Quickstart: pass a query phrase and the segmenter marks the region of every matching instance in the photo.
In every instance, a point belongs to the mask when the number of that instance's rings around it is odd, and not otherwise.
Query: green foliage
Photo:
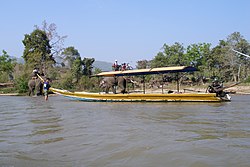
[[[51,65],[55,63],[54,59],[51,53],[51,47],[49,43],[49,40],[46,34],[46,32],[38,29],[36,29],[30,34],[25,34],[25,37],[23,41],[22,41],[24,45],[25,49],[24,50],[23,57],[25,61],[25,63],[31,65],[29,66],[33,66],[32,69],[35,66],[41,69],[45,68],[46,64],[46,63],[50,62],[49,65]]]
[[[83,75],[90,76],[92,75],[93,64],[95,60],[94,58],[85,58],[82,60],[82,64],[84,68],[83,69]]]
[[[0,72],[0,82],[5,83],[3,82],[8,82],[9,80],[9,74],[6,72]]]
[[[2,52],[3,53],[0,57],[0,82],[5,82],[9,81],[9,77],[12,75],[16,62],[16,60],[15,59],[11,59],[10,57],[4,49]]]
[[[29,78],[30,78],[28,74],[22,74],[22,75],[16,78],[15,81],[15,87],[18,91],[18,93],[24,93],[28,92],[28,82]]]
[[[151,63],[151,67],[153,68],[156,67],[173,66],[179,66],[188,65],[188,61],[184,53],[185,47],[184,49],[183,45],[177,42],[174,45],[170,46],[166,44],[163,45],[163,52],[159,52],[152,61]]]
[[[226,57],[228,50],[228,45],[225,40],[221,40],[218,45],[214,47],[211,51],[211,53],[208,59],[208,69],[210,76],[221,76],[219,77],[225,76],[229,76],[226,74],[229,69],[228,68]]]
[[[151,67],[153,68],[158,67],[163,67],[168,65],[168,61],[166,57],[163,52],[159,52],[154,58],[151,63]],[[144,67],[146,66],[141,66]]]
[[[137,61],[137,65],[136,68],[139,69],[145,69],[149,67],[150,65],[149,66],[150,62],[147,60],[139,60],[141,61]]]
[[[250,75],[245,81],[244,79],[244,83],[250,83]]]
[[[77,84],[83,74],[82,73],[82,62],[80,57],[78,57],[77,59],[76,57],[76,61],[75,59],[72,65],[71,71],[72,75],[76,80]]]
[[[102,72],[102,70],[98,68],[95,68],[94,70],[94,74],[97,74]]]
[[[47,37],[49,41],[50,47],[51,45],[51,55],[60,55],[61,51],[62,53],[63,48],[62,48],[64,41],[67,37],[68,36],[61,36],[57,33],[56,28],[57,30],[57,27],[55,23],[50,23],[52,24],[47,23],[45,19],[42,23],[42,26],[40,27],[36,25],[35,24],[35,28],[45,32]]]
[[[16,94],[16,88],[12,87],[9,87],[5,88],[0,88],[0,93],[5,94],[10,93],[14,93],[15,92]]]
[[[230,74],[233,78],[234,81],[240,81],[241,78],[243,78],[247,77],[249,69],[250,63],[248,58],[247,60],[247,57],[232,52],[232,48],[233,49],[245,54],[249,54],[250,52],[250,45],[244,37],[238,32],[235,32],[233,33],[227,37],[227,41],[228,51],[226,55],[225,56],[227,61],[226,62],[227,65],[230,70]]]
[[[200,43],[198,44],[194,44],[190,45],[187,47],[187,51],[186,55],[188,60],[190,64],[191,65],[197,68],[199,68],[201,66],[207,66],[207,63],[208,57],[210,54],[210,48],[211,44],[205,43]]]
[[[72,72],[69,72],[65,74],[63,78],[61,78],[59,85],[58,83],[59,86],[57,87],[64,89],[70,90],[74,88],[73,81],[73,77],[71,73]]]
[[[50,78],[51,80],[55,80],[60,76],[59,69],[58,67],[52,67],[54,68],[51,67],[47,69],[46,77]]]
[[[78,89],[82,90],[86,90],[97,91],[99,86],[98,80],[99,79],[95,77],[91,77],[91,78],[87,76],[82,76],[80,81],[78,85]]]
[[[250,53],[250,44],[243,37],[239,32],[235,32],[228,36],[227,40],[220,40],[218,45],[211,49],[211,44],[205,43],[191,44],[185,49],[182,44],[178,43],[171,45],[164,44],[163,51],[158,53],[151,61],[151,67],[174,66],[184,65],[188,66],[190,65],[198,68],[199,70],[198,75],[201,76],[211,77],[216,75],[222,78],[226,81],[230,81],[234,80],[236,82],[241,80],[249,75],[250,69],[250,63],[249,59],[245,56],[233,53],[232,48],[242,53],[249,55]]]
[[[174,66],[178,65],[176,66],[188,65],[187,62],[187,60],[184,54],[184,51],[185,49],[183,45],[177,42],[175,42],[175,44],[171,46],[169,46],[165,44],[164,43],[163,49],[164,47],[164,53],[168,61],[168,66]]]
[[[78,58],[80,58],[80,54],[77,49],[76,49],[72,46],[70,47],[65,48],[63,52],[62,51],[62,56],[64,60],[65,63],[68,64],[69,67],[72,68],[73,62]]]

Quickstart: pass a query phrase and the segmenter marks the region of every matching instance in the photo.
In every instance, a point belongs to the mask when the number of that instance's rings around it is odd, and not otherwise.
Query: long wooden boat
[[[96,93],[82,92],[70,92],[70,91],[53,88],[50,88],[51,91],[57,94],[62,95],[71,99],[75,100],[93,102],[216,102],[229,101],[231,100],[227,98],[223,98],[216,96],[216,93],[179,93],[163,94],[157,93],[147,94],[139,93],[117,94]]]
[[[79,92],[72,92],[67,90],[63,90],[55,88],[49,88],[53,92],[62,95],[71,99],[90,102],[146,102],[215,102],[230,101],[230,97],[227,93],[225,96],[221,97],[214,93],[179,93],[179,87],[177,88],[178,92],[174,93],[160,93],[145,93],[145,85],[142,87],[144,88],[143,93],[134,93],[118,94],[99,92],[101,93]],[[197,69],[193,67],[185,66],[178,66],[176,67],[166,67],[147,69],[120,71],[102,72],[94,76],[97,77],[106,77],[127,76],[141,75],[160,74],[171,73],[190,72],[197,71]]]

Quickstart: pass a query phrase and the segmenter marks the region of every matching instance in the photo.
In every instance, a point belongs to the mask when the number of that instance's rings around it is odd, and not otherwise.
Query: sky
[[[21,57],[23,54],[24,47],[22,43],[25,34],[30,34],[34,29],[34,25],[42,26],[44,19],[48,23],[56,23],[58,34],[62,36],[67,35],[63,47],[74,46],[79,52],[82,57],[93,58],[100,61],[113,62],[117,59],[119,63],[128,63],[135,65],[138,60],[151,60],[160,52],[164,44],[173,45],[176,41],[182,44],[186,47],[191,44],[204,42],[210,43],[214,46],[234,32],[239,32],[248,42],[250,38],[250,0],[69,0],[45,0],[41,1],[33,0],[9,0],[7,1],[1,0],[0,31],[0,50],[5,50],[10,56]]]

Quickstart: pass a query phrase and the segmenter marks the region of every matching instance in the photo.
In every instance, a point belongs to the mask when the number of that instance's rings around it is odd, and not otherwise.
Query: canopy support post
[[[162,83],[161,81],[162,94],[164,94],[164,92],[163,88],[164,82],[163,80],[164,78],[162,73]]]
[[[177,80],[177,92],[179,93],[180,88],[179,81],[179,77],[178,72],[176,76]]]
[[[98,84],[98,89],[99,95],[101,91],[100,84],[100,77],[98,75],[97,79],[98,77],[98,82],[99,86]]]
[[[143,74],[143,94],[145,94],[145,87],[146,89],[145,82],[145,76]]]

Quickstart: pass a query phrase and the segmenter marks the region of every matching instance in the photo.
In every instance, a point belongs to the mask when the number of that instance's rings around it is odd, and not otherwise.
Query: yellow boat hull
[[[101,101],[108,102],[106,101],[113,102],[215,102],[230,101],[230,99],[226,98],[217,97],[215,93],[188,93],[168,94],[156,94],[158,93],[150,94],[135,93],[123,94],[112,94],[98,93],[78,92],[70,92],[70,91],[53,88],[50,88],[51,91],[57,94],[63,95],[63,96],[71,98],[75,100],[88,101]]]

